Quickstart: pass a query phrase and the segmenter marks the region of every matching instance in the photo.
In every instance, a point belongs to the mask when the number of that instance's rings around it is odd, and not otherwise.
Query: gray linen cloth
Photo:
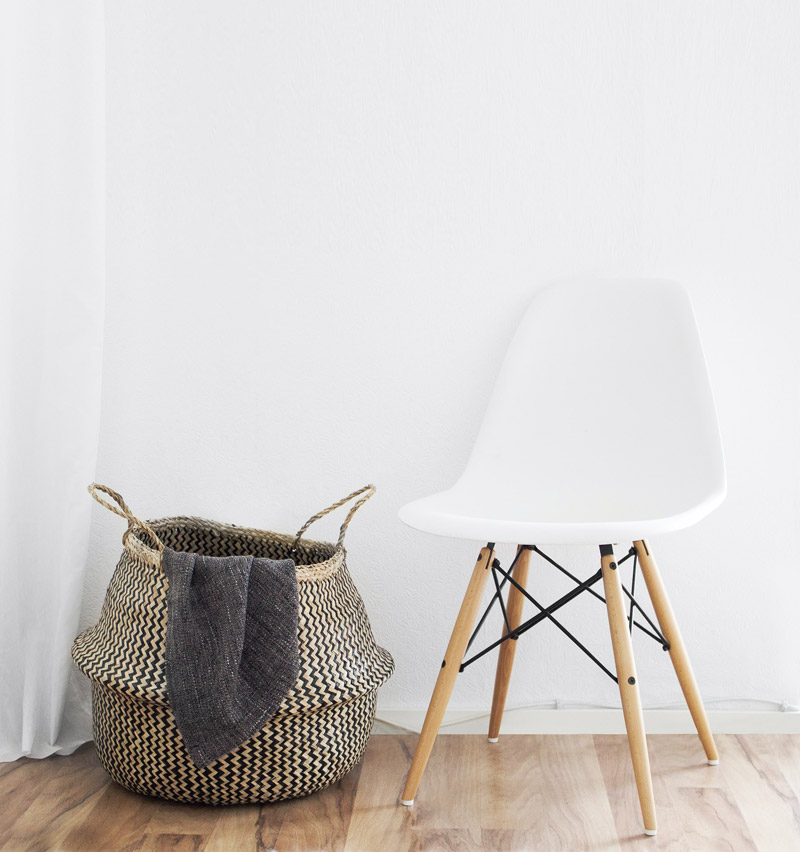
[[[166,680],[169,699],[180,732],[193,762],[201,767],[226,754],[261,729],[295,683],[298,673],[298,597],[295,567],[291,560],[278,561],[250,556],[212,557],[163,549],[163,566],[168,582],[168,611],[166,641]]]

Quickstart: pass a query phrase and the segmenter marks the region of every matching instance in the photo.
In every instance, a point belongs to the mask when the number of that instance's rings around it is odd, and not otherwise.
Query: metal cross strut
[[[503,569],[498,558],[492,559],[491,568],[495,591],[468,642],[466,652],[468,652],[486,620],[495,603],[499,601],[507,632],[482,650],[462,662],[459,672],[504,642],[510,640],[516,640],[524,633],[544,620],[549,620],[562,632],[614,681],[618,682],[616,675],[607,667],[561,623],[554,617],[553,613],[586,591],[605,604],[605,597],[592,587],[602,579],[601,569],[587,579],[582,581],[541,550],[535,545],[526,545],[519,548],[508,570]],[[544,606],[514,579],[512,573],[524,549],[537,554],[568,577],[576,584],[574,588],[548,606]],[[632,546],[627,554],[617,562],[612,562],[610,566],[613,570],[633,557],[633,566],[630,592],[623,583],[622,588],[630,603],[628,621],[631,634],[634,626],[659,643],[665,651],[669,651],[670,645],[659,629],[634,598],[635,583],[638,564],[638,553]],[[512,630],[508,618],[502,595],[502,591],[508,581],[537,608],[538,613]],[[651,629],[646,628],[636,620],[634,611],[639,612]],[[493,543],[486,546],[493,550]]]

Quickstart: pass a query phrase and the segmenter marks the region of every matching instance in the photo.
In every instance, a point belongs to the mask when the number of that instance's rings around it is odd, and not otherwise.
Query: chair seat
[[[639,513],[615,513],[613,500],[606,500],[602,515],[586,506],[548,504],[546,495],[539,501],[517,501],[504,498],[502,494],[480,495],[455,487],[406,504],[399,512],[400,519],[410,527],[437,535],[487,542],[525,544],[605,544],[638,540],[688,527],[702,519],[721,503],[725,495],[724,487],[691,509],[664,516],[646,512],[647,502],[643,497]]]
[[[552,285],[536,293],[510,345],[469,460],[459,480],[450,489],[416,501],[401,509],[400,518],[412,527],[443,536],[523,544],[572,543],[605,544],[634,540],[694,525],[723,501],[726,488],[724,461],[716,415],[701,344],[688,294],[679,283],[664,280],[580,280]]]

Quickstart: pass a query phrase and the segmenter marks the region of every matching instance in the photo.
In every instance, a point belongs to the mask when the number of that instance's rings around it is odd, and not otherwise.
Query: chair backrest
[[[688,294],[680,284],[664,280],[588,280],[553,284],[536,294],[510,345],[468,464],[454,491],[488,489],[518,515],[521,503],[532,519],[574,523],[665,518],[695,512],[701,518],[724,498],[726,485],[721,441],[704,356]]]

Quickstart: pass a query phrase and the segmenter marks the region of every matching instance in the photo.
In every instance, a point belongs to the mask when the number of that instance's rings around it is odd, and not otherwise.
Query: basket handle
[[[336,549],[342,548],[347,528],[357,510],[372,497],[376,490],[375,485],[369,484],[355,491],[323,510],[312,516],[301,528],[296,535],[291,550],[295,551],[301,538],[308,528],[316,521],[360,495],[363,495],[350,509],[341,527]]]
[[[119,516],[125,518],[128,522],[128,527],[122,538],[123,547],[127,544],[127,539],[136,527],[146,532],[161,554],[164,550],[164,545],[155,532],[148,524],[138,519],[131,511],[120,494],[108,487],[97,483],[93,483],[87,487],[92,497],[100,504]],[[111,497],[118,504],[118,508],[100,497],[98,492],[102,492]]]

